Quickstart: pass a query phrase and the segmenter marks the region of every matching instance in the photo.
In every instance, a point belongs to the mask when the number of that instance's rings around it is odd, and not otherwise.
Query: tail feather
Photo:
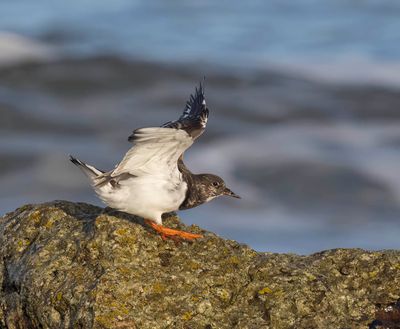
[[[70,155],[70,161],[82,170],[85,175],[92,179],[98,177],[98,176],[103,174],[104,172],[92,166],[85,163],[74,157]]]

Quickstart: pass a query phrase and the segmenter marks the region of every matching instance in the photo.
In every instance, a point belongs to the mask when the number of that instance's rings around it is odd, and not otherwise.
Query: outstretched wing
[[[184,152],[188,148],[193,144],[194,140],[202,134],[205,129],[209,112],[206,106],[204,91],[201,82],[199,86],[195,91],[194,95],[191,95],[189,100],[186,104],[184,112],[178,120],[168,122],[158,128],[143,128],[135,130],[128,140],[135,144],[127,153],[123,159],[109,175],[113,178],[127,173],[138,176],[147,173],[154,175],[168,175],[177,170],[177,163],[179,158]]]
[[[125,173],[137,176],[145,174],[160,175],[170,175],[177,167],[177,162],[181,154],[193,144],[193,139],[186,131],[174,128],[154,127],[142,128],[135,130],[129,139],[135,144],[126,154],[123,159],[111,173],[111,177],[115,177]]]
[[[190,98],[187,102],[183,113],[178,120],[165,123],[162,127],[165,127],[179,129],[186,131],[194,140],[201,135],[205,130],[208,118],[209,111],[206,104],[203,85],[200,83],[198,88],[195,89],[195,93],[190,96]]]

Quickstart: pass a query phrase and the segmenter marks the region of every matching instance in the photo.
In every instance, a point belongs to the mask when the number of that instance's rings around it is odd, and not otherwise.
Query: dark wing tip
[[[162,127],[166,127],[185,130],[190,136],[194,139],[201,135],[206,127],[207,121],[209,115],[209,111],[206,105],[204,88],[204,84],[205,78],[204,78],[195,89],[195,93],[191,94],[189,99],[186,103],[186,105],[183,113],[178,120],[165,123]]]
[[[128,137],[128,141],[130,142],[133,142],[135,138],[135,132],[134,132]]]
[[[69,155],[69,159],[72,163],[76,165],[80,165],[82,164],[81,161],[71,155]]]
[[[134,142],[140,138],[141,131],[140,133],[140,131],[144,128],[138,128],[134,130],[133,130],[132,134],[128,137],[128,141],[130,142]]]
[[[204,86],[204,82],[203,80],[203,85],[201,81],[198,87],[195,88],[195,93],[190,95],[190,97],[186,104],[184,112],[181,118],[183,119],[186,118],[194,119],[200,116],[203,112],[207,110],[206,105]]]

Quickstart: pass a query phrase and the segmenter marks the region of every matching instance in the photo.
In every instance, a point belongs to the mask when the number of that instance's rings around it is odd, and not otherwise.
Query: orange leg
[[[168,228],[161,225],[156,224],[155,222],[151,220],[145,219],[145,223],[150,226],[161,235],[162,239],[165,240],[168,238],[173,239],[171,240],[178,241],[182,239],[191,240],[204,237],[202,236],[204,235],[190,233],[178,230]]]

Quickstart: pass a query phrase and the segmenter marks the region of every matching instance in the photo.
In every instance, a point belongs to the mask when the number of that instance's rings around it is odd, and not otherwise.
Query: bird
[[[183,113],[177,120],[168,122],[158,127],[147,127],[134,130],[128,139],[133,145],[114,169],[106,172],[98,169],[70,155],[70,161],[81,169],[88,178],[96,194],[106,205],[117,210],[142,217],[145,223],[161,235],[162,239],[183,240],[192,240],[204,237],[204,236],[162,226],[162,214],[174,211],[189,209],[208,202],[219,196],[228,196],[241,199],[240,197],[228,188],[223,179],[216,175],[207,173],[203,174],[194,174],[185,165],[183,159],[184,153],[205,130],[209,115],[209,110],[206,104],[204,86],[200,81],[199,85],[186,103]]]

